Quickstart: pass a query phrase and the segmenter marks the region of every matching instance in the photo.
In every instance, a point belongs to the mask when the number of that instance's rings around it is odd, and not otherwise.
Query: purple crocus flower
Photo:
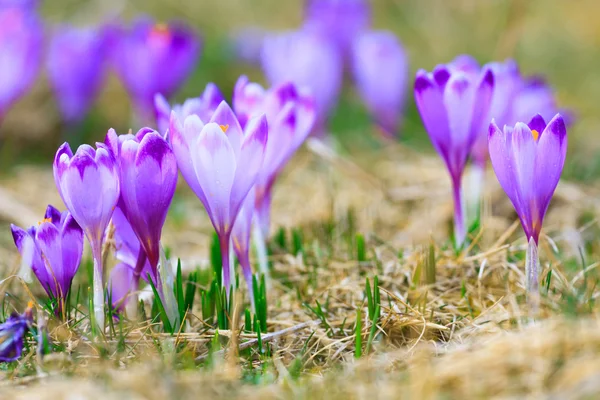
[[[408,71],[407,58],[404,50],[396,36],[390,32],[383,31],[366,33],[357,38],[353,47],[353,75],[359,92],[370,113],[381,128],[386,136],[391,137],[395,136],[404,104],[406,87],[408,82]]]
[[[41,20],[34,10],[29,7],[21,6],[0,7],[0,121],[16,100],[24,94],[33,82],[38,72],[41,63],[43,42],[43,28]]]
[[[54,161],[54,177],[57,188],[63,201],[73,217],[82,228],[91,246],[94,263],[94,302],[96,321],[100,327],[104,327],[104,300],[102,274],[102,246],[105,232],[117,203],[120,193],[117,164],[111,151],[104,144],[98,143],[96,149],[88,145],[81,145],[74,156],[68,143],[64,143],[57,151]]]
[[[130,294],[135,292],[138,289],[134,275],[135,275],[135,269],[131,265],[124,263],[118,263],[111,271],[109,278],[108,287],[110,294],[111,305],[116,312],[123,312],[130,299],[129,298]]]
[[[67,210],[62,213],[49,204],[46,211],[44,218],[37,226],[33,226],[26,230],[11,224],[12,237],[22,257],[27,258],[35,275],[49,296],[58,301],[58,311],[62,310],[66,299],[70,290],[72,281],[79,267],[83,251],[83,243],[84,237],[82,229]]]
[[[342,52],[349,52],[353,41],[356,37],[370,26],[371,22],[371,12],[369,1],[365,0],[306,0],[305,6],[304,29],[316,33],[333,41],[339,48]]]
[[[529,120],[539,113],[545,120],[550,120],[558,111],[555,95],[553,90],[546,82],[543,78],[537,77],[522,78],[521,84],[515,96],[512,106],[510,118],[508,124],[514,125],[516,122]]]
[[[171,119],[168,138],[171,142],[177,161],[178,167],[187,183],[203,203],[219,237],[223,264],[223,280],[226,290],[230,291],[231,277],[229,254],[231,231],[243,202],[250,190],[254,185],[262,167],[268,133],[267,121],[265,116],[256,117],[249,121],[243,131],[235,115],[227,103],[222,102],[206,125],[195,115],[189,116],[182,121],[173,112]]]
[[[252,188],[244,201],[233,226],[232,235],[233,247],[237,258],[240,264],[247,286],[249,295],[253,310],[254,308],[253,283],[252,280],[252,269],[250,261],[250,239],[254,209],[255,190]]]
[[[116,28],[114,34],[112,58],[117,73],[125,86],[131,97],[139,117],[145,122],[151,122],[155,93],[160,93],[167,97],[172,96],[193,71],[200,55],[201,47],[200,39],[193,30],[178,21],[167,24],[154,24],[150,19],[142,18],[134,22],[131,29]]]
[[[30,305],[22,315],[15,313],[8,317],[4,323],[0,324],[0,362],[11,362],[16,360],[21,356],[23,348],[25,335],[30,328],[33,322],[32,306],[30,302]]]
[[[317,118],[315,125],[315,133],[322,134],[328,116],[336,105],[342,84],[343,70],[343,61],[340,53],[332,42],[316,34],[302,31],[295,31],[267,37],[264,42],[261,59],[262,63],[262,68],[271,86],[279,85],[287,82],[291,82],[306,95],[306,89],[315,99]]]
[[[528,290],[533,293],[538,289],[538,268],[537,245],[545,214],[560,178],[566,157],[567,145],[567,133],[563,119],[558,113],[547,125],[540,115],[535,116],[528,124],[519,122],[513,127],[505,126],[502,132],[493,121],[489,128],[489,152],[492,165],[500,184],[512,203],[519,217],[528,241],[528,248],[526,265]]]
[[[474,143],[488,115],[491,102],[494,84],[494,76],[490,68],[485,68],[479,73],[475,74],[471,73],[469,64],[461,64],[457,66],[452,63],[448,65],[438,65],[431,74],[421,69],[417,72],[414,88],[416,104],[433,145],[446,164],[452,180],[455,211],[454,237],[457,247],[461,247],[465,241],[466,235],[465,218],[461,184],[464,168]],[[457,60],[462,62],[463,58]]]
[[[155,94],[154,107],[157,124],[159,132],[164,135],[168,129],[169,125],[170,117],[172,110],[180,120],[184,120],[189,115],[198,115],[202,121],[208,121],[221,102],[224,101],[224,97],[218,87],[213,83],[208,83],[203,93],[200,97],[187,99],[183,104],[176,104],[172,106],[168,103],[167,99],[161,94]]]
[[[68,123],[78,123],[83,119],[100,91],[105,73],[105,58],[106,40],[102,28],[77,28],[69,26],[62,26],[57,29],[51,41],[48,51],[47,63],[49,78],[57,97],[59,107],[64,119]]]

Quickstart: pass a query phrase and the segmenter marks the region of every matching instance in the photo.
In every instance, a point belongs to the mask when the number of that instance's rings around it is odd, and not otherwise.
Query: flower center
[[[50,218],[45,218],[37,223],[39,224],[37,225],[40,225],[47,222],[52,222],[52,219]]]
[[[228,123],[227,125],[219,125],[223,132],[226,133],[229,127]]]
[[[532,130],[532,135],[535,141],[537,141],[539,139],[539,135],[540,135],[538,131],[536,130]]]
[[[167,24],[159,23],[154,25],[151,29],[149,33],[149,40],[153,42],[166,43],[170,40],[171,34],[170,30]]]

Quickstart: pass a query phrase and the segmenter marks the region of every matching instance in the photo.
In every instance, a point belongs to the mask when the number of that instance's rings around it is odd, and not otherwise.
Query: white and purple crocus
[[[151,123],[154,106],[154,97],[157,92],[168,98],[176,92],[193,71],[200,55],[201,47],[201,40],[192,29],[181,23],[157,24],[146,18],[140,18],[134,22],[130,29],[123,27],[116,27],[112,35],[112,60],[117,73],[131,97],[138,121],[142,122],[142,125]]]
[[[465,207],[463,201],[461,182],[465,166],[472,148],[480,132],[489,121],[487,121],[494,85],[494,76],[490,68],[484,68],[476,73],[472,73],[471,66],[460,57],[448,65],[439,65],[430,73],[420,69],[417,73],[414,88],[416,104],[433,145],[444,161],[450,174],[453,188],[454,208],[454,238],[456,247],[461,248],[466,239]]]
[[[493,121],[489,127],[489,152],[492,165],[499,182],[512,203],[519,217],[528,242],[526,267],[527,287],[530,293],[538,292],[538,261],[537,247],[544,218],[552,197],[560,178],[566,157],[567,145],[567,134],[563,118],[558,113],[547,125],[542,117],[537,115],[527,124],[519,122],[513,127],[505,125],[502,131]]]
[[[219,237],[223,266],[223,283],[228,293],[231,288],[232,266],[229,253],[231,236],[234,223],[245,199],[258,178],[263,162],[268,133],[267,119],[264,115],[250,119],[243,130],[233,111],[226,102],[222,102],[209,121],[204,122],[196,115],[189,116],[182,120],[176,114],[172,113],[168,137],[177,160],[177,164],[185,180],[203,204]]]
[[[16,247],[21,255],[31,267],[38,280],[50,298],[56,301],[56,311],[59,315],[65,308],[65,303],[71,288],[72,281],[79,267],[83,252],[84,236],[82,229],[68,211],[61,212],[49,204],[42,221],[36,226],[32,226],[26,230],[11,224],[11,231]]]
[[[75,220],[83,230],[90,244],[94,261],[93,282],[93,291],[94,311],[96,324],[103,330],[104,324],[104,290],[102,268],[102,250],[106,230],[120,195],[119,174],[116,161],[111,150],[104,144],[98,143],[96,149],[88,145],[81,145],[74,155],[68,143],[64,143],[59,148],[56,154],[53,167],[56,186],[65,205]]]

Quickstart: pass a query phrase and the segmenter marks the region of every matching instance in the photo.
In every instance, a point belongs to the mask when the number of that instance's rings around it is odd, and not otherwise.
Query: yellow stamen
[[[34,307],[34,302],[30,300],[29,302],[28,300],[28,303],[27,308],[29,309],[33,309]]]
[[[228,123],[227,125],[219,125],[221,129],[222,129],[224,133],[226,133],[229,127]]]
[[[43,220],[38,222],[38,226],[39,225],[43,224],[41,223],[52,222],[52,219],[50,218],[44,218]]]
[[[533,130],[531,131],[534,139],[536,142],[539,138],[539,132],[537,130]]]
[[[169,39],[171,33],[168,25],[163,23],[159,23],[154,25],[151,29],[149,34],[150,38],[153,38],[161,40]]]

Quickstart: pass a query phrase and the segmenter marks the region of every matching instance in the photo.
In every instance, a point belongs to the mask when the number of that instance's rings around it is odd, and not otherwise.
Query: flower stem
[[[104,331],[105,314],[104,301],[104,286],[103,284],[101,246],[92,246],[92,250],[94,263],[93,268],[93,304],[95,320],[98,327],[103,334]]]
[[[465,215],[465,208],[462,191],[461,182],[461,178],[460,175],[457,179],[453,179],[453,188],[454,210],[454,229],[455,249],[461,249],[464,243],[466,238]]]
[[[268,255],[266,243],[262,228],[259,223],[253,223],[253,238],[260,271],[265,277],[268,281],[269,274],[268,263]]]
[[[529,294],[539,293],[539,258],[537,246],[533,237],[529,239],[526,256],[526,286]]]
[[[230,245],[230,239],[231,233],[219,236],[220,240],[220,245],[222,261],[222,267],[223,285],[226,290],[228,298],[230,293],[231,287],[231,273],[230,266],[231,262]]]
[[[468,188],[469,192],[467,202],[467,220],[469,227],[480,218],[482,196],[485,179],[485,163],[483,166],[479,163],[473,163],[470,169],[468,179]]]
[[[162,295],[165,306],[165,310],[169,319],[171,326],[175,328],[179,326],[179,316],[177,303],[174,292],[174,277],[170,262],[166,259],[166,255],[161,245],[160,247],[159,282],[160,287],[158,292]]]
[[[251,266],[248,251],[242,254],[238,254],[238,257],[243,274],[247,285],[248,291],[248,296],[250,300],[252,311],[255,312],[254,294],[253,285],[253,279]]]

